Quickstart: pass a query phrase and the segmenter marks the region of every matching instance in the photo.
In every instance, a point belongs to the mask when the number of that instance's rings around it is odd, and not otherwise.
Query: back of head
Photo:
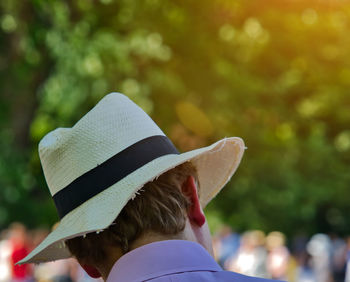
[[[193,176],[197,181],[197,173],[195,168],[190,162],[186,162],[166,172],[153,181],[146,183],[135,198],[129,201],[112,224],[106,229],[100,232],[86,234],[86,236],[73,238],[66,241],[66,244],[73,255],[81,262],[98,265],[105,262],[103,261],[109,257],[109,251],[111,248],[120,248],[122,254],[127,253],[130,249],[131,244],[142,235],[146,233],[160,234],[171,237],[177,235],[184,230],[186,222],[186,212],[190,204],[190,200],[181,192],[181,186],[188,176]]]
[[[99,261],[104,258],[106,253],[110,253],[109,246],[119,246],[121,255],[137,245],[151,243],[143,241],[145,233],[175,234],[184,229],[181,234],[187,234],[189,239],[197,240],[204,245],[208,243],[203,233],[210,233],[207,227],[200,229],[205,222],[203,209],[228,181],[237,168],[244,151],[244,142],[238,137],[226,138],[206,147],[182,153],[177,150],[170,140],[144,111],[124,95],[117,93],[107,95],[75,124],[70,128],[59,128],[49,133],[39,143],[39,154],[47,184],[61,220],[57,227],[27,256],[18,263],[41,263],[70,257],[72,252],[78,258],[90,258],[94,261]],[[186,181],[186,186],[170,172],[160,177],[164,172],[189,161],[196,167],[198,177],[186,177],[183,172],[174,174],[183,176],[182,180]],[[106,229],[101,236],[89,235],[85,238],[71,239],[89,233],[98,232]],[[145,190],[136,200],[130,201],[142,186]],[[198,196],[195,178],[200,181],[201,192]],[[192,209],[187,209],[188,202],[181,192],[190,199]],[[173,240],[179,238],[171,234]],[[113,253],[120,253],[116,248]],[[160,240],[168,240],[163,236]],[[114,261],[119,258],[115,254]]]

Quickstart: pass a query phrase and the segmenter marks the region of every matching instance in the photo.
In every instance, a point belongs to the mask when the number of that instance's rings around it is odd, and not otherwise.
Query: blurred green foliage
[[[342,234],[350,232],[350,188],[350,92],[350,5],[349,1],[253,0],[182,1],[156,0],[135,1],[121,0],[80,0],[72,1],[50,0],[1,0],[0,8],[0,228],[14,221],[21,221],[32,227],[53,224],[57,217],[43,177],[37,152],[37,143],[48,132],[57,127],[71,126],[103,96],[112,91],[123,92],[146,110],[182,151],[209,144],[224,136],[241,136],[246,142],[248,149],[237,173],[224,190],[208,207],[209,216],[229,223],[237,230],[257,228],[267,231],[280,230],[290,235],[299,232],[336,232]]]

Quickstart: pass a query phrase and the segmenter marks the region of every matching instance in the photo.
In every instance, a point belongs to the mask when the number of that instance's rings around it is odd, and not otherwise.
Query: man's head
[[[66,241],[66,244],[71,252],[91,276],[97,277],[100,273],[105,277],[117,259],[124,254],[140,245],[160,240],[173,239],[179,239],[196,241],[212,252],[208,230],[202,227],[206,221],[199,203],[198,196],[198,176],[195,168],[190,162],[186,162],[159,176],[156,180],[146,183],[135,198],[127,203],[113,223],[106,229],[101,232],[88,234],[84,237],[80,236]]]
[[[223,139],[209,146],[180,154],[170,140],[144,111],[124,95],[117,93],[113,93],[106,96],[71,128],[59,128],[47,134],[39,143],[39,155],[47,183],[61,220],[58,226],[25,258],[18,263],[37,263],[66,258],[72,256],[65,242],[74,238],[84,238],[85,234],[104,233],[106,243],[115,242],[121,255],[132,248],[148,242],[150,235],[157,236],[156,240],[164,240],[164,236],[176,238],[185,234],[187,239],[199,242],[205,246],[210,246],[204,214],[202,210],[227,182],[236,170],[244,152],[244,143],[240,138],[234,137]],[[79,246],[75,252],[74,243],[68,243],[73,253],[82,258],[93,257],[98,263],[101,253],[86,255],[79,251]],[[183,169],[190,172],[173,173],[178,169],[188,166],[189,162],[196,168],[196,176],[191,169]],[[168,203],[158,199],[165,192],[167,197],[174,197],[177,201],[167,198]],[[148,211],[148,204],[139,207],[146,198],[153,210]],[[180,176],[181,180],[168,180]],[[148,216],[147,225],[139,215],[144,219]],[[196,189],[200,183],[200,192]],[[136,224],[129,225],[129,220]],[[171,172],[174,167],[180,167]],[[138,215],[134,213],[139,208]],[[114,232],[105,231],[99,232],[107,229]]]

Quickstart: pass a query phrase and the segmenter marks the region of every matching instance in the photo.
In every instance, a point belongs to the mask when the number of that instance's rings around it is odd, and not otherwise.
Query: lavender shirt
[[[199,281],[203,282],[220,281],[254,282],[273,281],[264,279],[251,277],[246,276],[232,272],[224,271],[220,267],[206,250],[200,245],[194,242],[179,240],[171,240],[167,241],[161,241],[145,245],[129,252],[120,258],[114,265],[108,277],[107,282],[135,282],[143,281],[164,282],[169,281],[194,282]]]

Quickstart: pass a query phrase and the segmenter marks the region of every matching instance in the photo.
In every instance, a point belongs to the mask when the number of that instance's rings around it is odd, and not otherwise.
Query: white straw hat
[[[18,264],[46,262],[71,257],[70,253],[63,242],[68,239],[107,228],[115,219],[126,204],[144,184],[156,178],[163,173],[187,161],[191,161],[197,169],[200,186],[200,201],[203,208],[221,189],[227,182],[238,167],[245,148],[242,139],[236,137],[226,138],[206,147],[180,154],[170,141],[153,121],[143,110],[125,96],[118,93],[112,93],[107,95],[90,111],[84,116],[71,128],[58,128],[45,136],[39,144],[39,153],[45,177],[51,194],[53,198],[61,220],[56,229],[52,232],[25,258]]]

